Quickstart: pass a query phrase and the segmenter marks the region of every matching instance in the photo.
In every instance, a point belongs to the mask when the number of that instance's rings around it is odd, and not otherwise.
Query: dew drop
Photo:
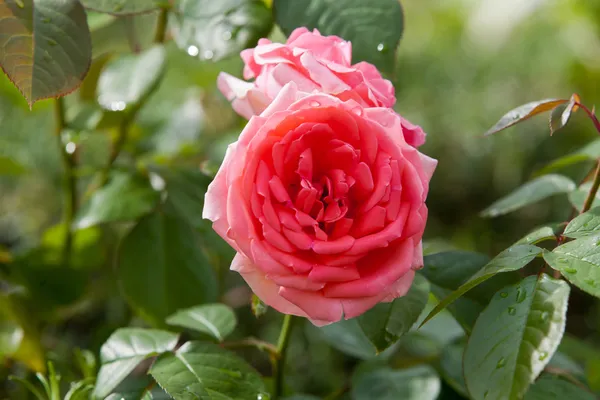
[[[16,3],[19,8],[24,8],[25,6],[24,2],[21,0],[15,0]]]
[[[500,295],[503,299],[504,298],[508,297],[508,293],[506,292],[501,292]]]
[[[549,316],[549,312],[545,311],[540,315],[540,319],[542,322],[546,322],[548,320]]]
[[[191,45],[187,48],[187,53],[191,56],[195,57],[196,56],[199,54],[199,50],[197,46]]]
[[[58,44],[55,40],[51,39],[47,39],[49,40],[47,41],[48,45],[52,46],[56,46]]]
[[[589,223],[587,223],[587,222],[583,224],[583,227],[586,228],[588,227]]]
[[[122,10],[124,6],[123,3],[119,3],[121,4],[117,4],[113,7],[113,11],[117,12]]]
[[[517,310],[513,307],[508,307],[508,314],[511,315],[515,315],[516,311]]]
[[[226,41],[230,40],[232,37],[232,33],[229,31],[224,31],[222,35],[222,39]]]
[[[312,101],[309,103],[311,107],[319,107],[321,104],[317,101]]]
[[[538,358],[540,362],[544,360],[548,357],[548,353],[546,352],[541,352]]]
[[[501,357],[497,363],[496,367],[497,369],[502,368],[504,367],[506,363],[505,358]]]
[[[379,51],[381,53],[387,53],[388,51],[388,46],[387,46],[383,43],[379,43],[377,46],[377,51]]]
[[[51,18],[49,18],[45,17],[47,18],[42,18],[42,22],[46,23],[50,23],[51,22]]]
[[[518,287],[516,297],[516,301],[517,303],[521,303],[525,300],[527,296],[527,292],[524,290]]]
[[[577,269],[570,267],[567,267],[563,268],[563,271],[570,274],[578,272],[577,271]]]
[[[214,55],[213,51],[209,50],[205,50],[203,54],[204,58],[208,60],[212,59]]]
[[[590,286],[592,287],[596,287],[596,283],[593,279],[589,278],[591,279],[585,279],[584,282]]]
[[[352,109],[352,112],[359,116],[363,114],[362,108],[358,107]]]
[[[484,399],[488,397],[489,393],[489,390],[486,390],[484,393],[483,398],[484,396]]]

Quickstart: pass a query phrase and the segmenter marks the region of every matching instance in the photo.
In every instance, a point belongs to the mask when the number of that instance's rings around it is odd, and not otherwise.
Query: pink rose
[[[259,298],[280,312],[308,317],[317,326],[359,316],[379,302],[392,300],[405,294],[413,281],[414,271],[423,265],[421,241],[427,217],[426,199],[429,181],[437,163],[406,143],[401,118],[389,108],[366,108],[354,100],[345,101],[327,94],[300,92],[294,82],[284,86],[262,115],[252,117],[236,142],[230,145],[220,169],[207,191],[203,217],[212,220],[215,231],[238,251],[230,267],[241,274]]]
[[[395,104],[394,88],[390,81],[383,78],[374,65],[364,62],[351,65],[351,43],[336,36],[323,36],[315,29],[312,33],[305,28],[298,28],[292,32],[286,44],[274,43],[267,39],[260,39],[256,48],[242,51],[241,56],[245,62],[244,79],[256,78],[253,83],[245,82],[225,73],[221,73],[218,79],[218,86],[221,91],[232,103],[233,108],[241,115],[248,119],[253,115],[259,115],[277,95],[286,83],[294,81],[300,91],[309,93],[315,91],[331,94],[343,100],[353,100],[365,107],[391,107]]]

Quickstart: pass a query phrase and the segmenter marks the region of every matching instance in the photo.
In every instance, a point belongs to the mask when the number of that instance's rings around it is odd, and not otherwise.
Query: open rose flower
[[[390,81],[383,79],[375,66],[366,62],[351,64],[351,43],[336,36],[323,36],[315,29],[312,33],[305,28],[298,28],[292,32],[286,44],[274,43],[267,39],[260,39],[256,48],[244,50],[241,55],[245,63],[244,79],[256,79],[252,83],[240,80],[226,73],[220,73],[217,86],[232,104],[237,113],[248,119],[252,116],[260,114],[278,94],[285,84],[294,81],[300,91],[309,92],[317,91],[333,95],[343,100],[353,100],[365,107],[391,107],[395,104],[394,88]],[[412,131],[407,136],[407,142],[414,146],[419,146],[425,142],[425,136],[422,130],[407,123],[405,130]]]
[[[360,315],[381,301],[390,301],[407,293],[416,270],[422,266],[421,240],[427,217],[426,199],[429,181],[437,163],[406,143],[400,117],[388,108],[364,108],[353,100],[344,101],[326,94],[299,92],[293,82],[283,88],[272,103],[262,114],[251,119],[237,141],[229,146],[224,160],[206,195],[204,218],[213,221],[213,229],[238,251],[230,267],[241,274],[258,297],[280,312],[308,317],[314,324],[321,325]]]

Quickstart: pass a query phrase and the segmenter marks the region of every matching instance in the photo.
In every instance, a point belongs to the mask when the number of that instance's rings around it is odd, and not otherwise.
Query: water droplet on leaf
[[[517,290],[516,297],[516,301],[517,303],[521,303],[525,300],[527,296],[527,292],[524,290],[520,288],[518,289]]]
[[[593,279],[589,278],[590,279],[585,279],[584,282],[590,286],[592,287],[596,287],[596,283]]]
[[[546,352],[541,352],[538,359],[540,360],[538,361],[542,361],[544,360],[548,357],[548,353]]]
[[[45,17],[47,18],[42,18],[42,22],[46,23],[50,23],[51,22],[51,18],[49,18]]]
[[[567,267],[563,268],[564,272],[566,273],[573,274],[571,273],[576,273],[577,271],[577,269],[570,267]]]
[[[388,50],[388,46],[383,43],[379,43],[377,46],[377,51],[381,52],[382,53],[387,53],[389,49]]]
[[[51,39],[47,39],[49,40],[47,41],[48,45],[52,46],[56,46],[58,44],[55,40]]]
[[[21,0],[15,0],[16,3],[19,8],[24,8],[25,6],[24,2]]]
[[[497,363],[496,368],[498,369],[504,367],[506,363],[505,358],[500,358],[498,362]]]
[[[546,322],[548,319],[550,315],[549,312],[545,311],[540,315],[540,319],[542,322]]]
[[[508,311],[509,315],[515,315],[516,311],[517,310],[513,307],[508,307]]]
[[[506,292],[501,292],[500,295],[503,299],[504,298],[508,297],[508,293]]]

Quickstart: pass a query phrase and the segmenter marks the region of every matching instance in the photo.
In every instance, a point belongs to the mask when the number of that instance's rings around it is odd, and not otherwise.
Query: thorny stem
[[[77,187],[77,179],[75,174],[76,162],[74,153],[75,149],[69,152],[69,147],[65,146],[62,139],[62,132],[67,126],[65,115],[64,98],[57,98],[54,103],[55,123],[55,132],[62,160],[65,173],[64,185],[65,207],[65,235],[63,253],[63,262],[68,264],[72,250],[73,238],[73,233],[71,228],[77,211],[78,198]]]
[[[267,352],[272,359],[275,360],[280,357],[279,355],[277,347],[271,343],[260,340],[253,337],[249,337],[242,340],[222,343],[222,347],[228,348],[232,348],[255,347],[261,351]]]
[[[283,394],[283,386],[285,361],[294,318],[292,315],[285,315],[277,345],[277,350],[278,358],[273,360],[274,374],[274,399],[277,400]]]

